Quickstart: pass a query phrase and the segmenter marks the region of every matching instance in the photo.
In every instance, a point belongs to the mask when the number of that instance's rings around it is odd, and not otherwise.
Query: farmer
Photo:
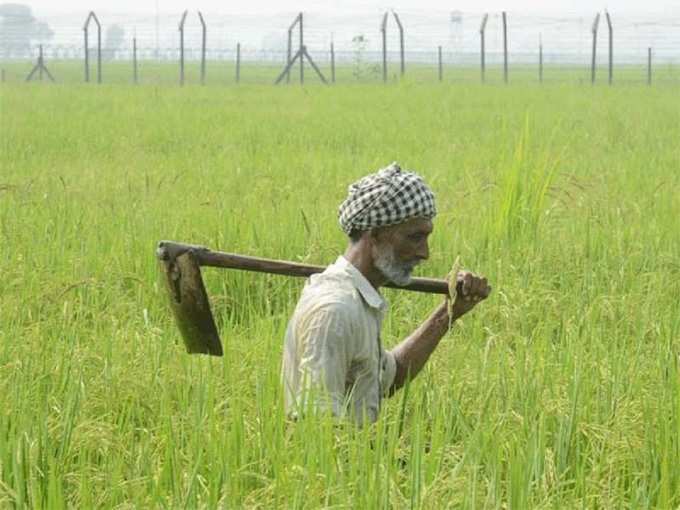
[[[393,164],[350,185],[348,198],[339,207],[339,223],[349,240],[345,253],[323,272],[312,276],[307,283],[287,328],[284,348],[282,373],[286,410],[292,418],[309,412],[329,412],[336,416],[349,418],[360,424],[377,421],[382,397],[389,396],[418,374],[453,322],[487,297],[491,289],[486,279],[462,270],[456,276],[460,291],[451,307],[446,299],[410,336],[390,351],[384,350],[380,338],[381,324],[387,310],[387,303],[378,290],[388,281],[400,286],[409,284],[414,267],[429,257],[428,238],[433,229],[432,220],[436,214],[434,195],[419,175],[401,169]]]

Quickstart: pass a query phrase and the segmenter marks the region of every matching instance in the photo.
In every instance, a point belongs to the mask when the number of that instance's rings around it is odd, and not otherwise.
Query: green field
[[[382,82],[382,64],[363,60],[359,62],[340,62],[336,68],[336,83],[341,84],[378,84]],[[148,85],[175,85],[179,83],[180,71],[179,63],[170,61],[139,60],[137,69],[138,83]],[[590,86],[591,80],[590,62],[585,59],[582,66],[545,63],[543,78],[545,84],[580,85]],[[285,60],[278,62],[263,63],[245,62],[240,66],[239,75],[240,84],[251,85],[273,84],[284,68]],[[84,61],[80,60],[46,60],[46,66],[57,82],[63,84],[83,84],[85,77]],[[104,84],[134,84],[134,69],[132,60],[102,60],[101,78]],[[216,86],[230,86],[236,84],[236,65],[233,59],[206,61],[206,84]],[[449,84],[480,84],[481,74],[478,65],[470,66],[446,61],[442,71],[442,81]],[[617,63],[614,69],[613,79],[616,84],[642,85],[647,83],[647,63],[638,65]],[[677,63],[655,62],[653,66],[652,81],[655,86],[680,86],[680,67]],[[433,56],[432,64],[407,63],[405,76],[410,83],[419,82],[434,84],[438,82],[438,68]],[[509,82],[514,85],[535,85],[539,83],[538,59],[535,65],[509,63]],[[35,65],[35,58],[22,61],[0,61],[0,68],[5,70],[6,83],[19,83],[24,81]],[[491,62],[486,65],[485,80],[487,84],[502,84],[504,79],[502,62]],[[201,79],[200,62],[188,59],[185,64],[185,84],[199,84]],[[313,57],[327,80],[331,82],[331,69],[329,57],[322,52],[316,52]],[[596,70],[596,81],[598,85],[606,85],[608,80],[607,62],[601,61]],[[399,81],[399,62],[391,60],[388,64],[388,81],[393,84]],[[306,63],[304,73],[306,85],[316,84],[321,82],[310,65]],[[91,55],[89,78],[93,84],[97,81],[96,57]],[[299,67],[296,63],[292,70],[291,79],[296,84],[299,79]]]
[[[551,508],[677,508],[680,504],[680,107],[677,87],[548,85],[445,85],[408,81],[395,85],[198,87],[43,85],[3,84],[0,98],[0,508]],[[154,254],[157,240],[173,239],[241,253],[321,264],[331,263],[346,244],[335,214],[350,182],[395,160],[422,174],[437,194],[438,208],[429,261],[418,269],[420,276],[444,277],[458,255],[465,267],[488,275],[495,293],[445,338],[421,376],[387,403],[377,425],[359,430],[316,416],[295,424],[284,417],[279,379],[284,330],[304,281],[282,277],[206,269],[204,274],[226,353],[222,359],[187,355],[170,312]],[[385,290],[392,307],[382,337],[389,347],[405,336],[440,302],[436,296]]]

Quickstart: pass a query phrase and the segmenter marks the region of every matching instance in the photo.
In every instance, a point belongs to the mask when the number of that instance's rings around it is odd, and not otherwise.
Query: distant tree
[[[366,62],[365,55],[368,43],[368,39],[362,34],[352,37],[354,67],[353,65],[353,75],[359,82],[374,77],[380,73],[380,67],[376,64],[370,64]]]
[[[44,43],[50,40],[54,34],[47,23],[37,20],[33,15],[30,7],[19,3],[4,3],[0,5],[0,52],[4,57],[17,56],[28,56],[30,53],[31,44],[34,40],[39,43]]]
[[[114,24],[108,27],[105,33],[105,39],[103,51],[104,58],[108,60],[115,58],[118,51],[120,50],[124,43],[125,31],[120,25]]]
[[[363,34],[353,36],[352,43],[354,48],[354,52],[353,57],[354,63],[353,74],[356,79],[361,80],[364,74],[364,53],[366,49],[367,41]]]

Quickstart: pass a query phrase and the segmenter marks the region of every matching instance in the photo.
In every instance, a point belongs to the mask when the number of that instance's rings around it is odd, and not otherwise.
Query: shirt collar
[[[335,262],[335,266],[349,275],[354,285],[361,294],[366,303],[373,308],[383,311],[387,308],[387,302],[375,288],[371,284],[362,273],[343,256],[341,254]]]

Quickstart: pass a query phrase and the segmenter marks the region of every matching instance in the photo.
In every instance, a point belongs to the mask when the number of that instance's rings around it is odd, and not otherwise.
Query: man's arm
[[[413,379],[421,370],[453,322],[468,312],[489,295],[491,288],[485,278],[477,276],[469,272],[460,272],[457,276],[457,285],[460,290],[452,307],[452,318],[449,320],[448,299],[444,302],[408,337],[391,351],[395,358],[397,369],[395,379],[390,390],[390,394],[401,388],[409,377]]]

